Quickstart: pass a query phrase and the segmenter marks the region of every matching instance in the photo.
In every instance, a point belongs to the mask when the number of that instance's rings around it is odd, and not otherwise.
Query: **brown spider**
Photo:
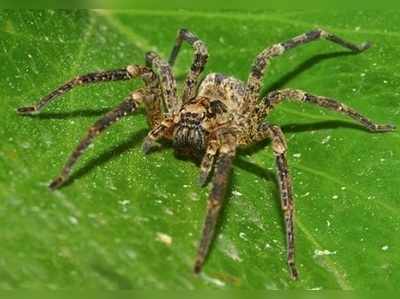
[[[145,153],[158,146],[161,139],[171,141],[177,152],[197,158],[201,157],[200,185],[205,186],[213,169],[211,192],[209,196],[206,217],[193,271],[198,274],[201,270],[213,239],[216,225],[222,206],[230,172],[237,148],[248,146],[268,138],[272,139],[272,147],[276,160],[281,202],[285,223],[287,243],[287,260],[291,277],[296,280],[298,276],[294,258],[293,194],[286,156],[287,147],[284,135],[278,126],[267,123],[263,120],[277,104],[285,100],[312,103],[341,113],[354,119],[371,132],[387,132],[395,129],[394,125],[378,125],[348,106],[326,97],[316,96],[300,90],[288,89],[272,91],[266,97],[259,99],[262,79],[271,58],[282,55],[286,50],[323,38],[356,52],[361,52],[369,48],[369,43],[358,45],[348,42],[335,35],[320,29],[308,32],[263,50],[256,58],[251,70],[247,83],[219,74],[209,74],[199,85],[199,77],[207,61],[208,55],[207,47],[197,36],[185,29],[180,29],[168,63],[155,52],[147,52],[146,57],[146,65],[130,65],[122,69],[92,73],[74,78],[44,97],[34,106],[19,108],[18,113],[26,115],[37,113],[57,98],[76,87],[93,83],[133,79],[139,77],[144,81],[144,87],[134,91],[118,106],[95,123],[73,152],[58,177],[48,186],[52,189],[59,188],[68,178],[74,164],[95,138],[113,123],[137,110],[138,106],[143,103],[145,107],[148,122],[151,129],[144,141],[143,149]],[[193,62],[186,78],[182,96],[177,96],[176,83],[172,69],[183,41],[192,46],[194,51]]]

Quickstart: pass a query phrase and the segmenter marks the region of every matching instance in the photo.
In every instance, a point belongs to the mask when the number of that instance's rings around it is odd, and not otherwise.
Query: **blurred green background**
[[[296,49],[273,61],[265,80],[265,91],[286,87],[300,88],[316,94],[337,98],[378,122],[399,124],[400,102],[399,71],[400,15],[395,12],[253,12],[156,10],[104,11],[47,11],[0,11],[0,93],[2,98],[0,111],[0,289],[126,288],[181,289],[213,288],[278,289],[393,289],[399,285],[400,206],[399,199],[399,133],[371,134],[342,116],[314,107],[285,102],[269,117],[269,121],[282,125],[289,143],[289,165],[293,176],[296,207],[297,259],[301,280],[297,282],[290,281],[286,266],[286,247],[272,152],[269,146],[241,152],[236,160],[232,182],[218,237],[201,276],[194,276],[191,270],[205,213],[207,188],[201,189],[197,184],[198,167],[192,162],[175,159],[172,149],[168,148],[145,157],[139,148],[147,129],[143,113],[123,120],[98,139],[76,168],[69,184],[57,192],[48,192],[47,185],[58,172],[69,154],[91,124],[138,86],[139,82],[123,82],[97,85],[75,90],[36,117],[20,117],[15,114],[16,107],[30,104],[63,82],[78,74],[143,62],[144,53],[151,49],[168,56],[178,29],[184,27],[191,29],[208,44],[210,56],[206,72],[221,72],[245,80],[256,54],[266,47],[319,26],[355,42],[373,41],[374,47],[360,55],[353,55],[335,45],[322,41]],[[186,46],[175,69],[180,84],[190,64],[192,51]]]

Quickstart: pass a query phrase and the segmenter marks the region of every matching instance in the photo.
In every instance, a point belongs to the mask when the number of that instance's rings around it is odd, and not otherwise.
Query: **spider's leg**
[[[202,236],[198,249],[194,267],[194,272],[198,274],[201,270],[208,253],[209,249],[214,237],[216,225],[220,214],[229,180],[233,160],[235,156],[236,148],[236,138],[233,134],[225,132],[221,139],[221,145],[218,152],[218,156],[216,160],[215,170],[212,181],[212,188],[208,200],[207,213],[203,227]]]
[[[161,146],[158,142],[158,141],[164,138],[165,139],[172,140],[173,136],[174,125],[175,125],[173,118],[165,118],[162,122],[162,123],[152,129],[145,138],[142,149],[145,154],[147,154],[154,149],[155,149]]]
[[[190,71],[187,75],[185,82],[185,86],[183,92],[182,98],[182,102],[185,103],[191,99],[196,96],[196,90],[199,76],[203,70],[207,62],[208,56],[208,51],[207,47],[204,42],[199,39],[196,35],[185,29],[181,29],[178,33],[176,40],[176,43],[171,53],[169,60],[169,64],[173,66],[177,57],[183,41],[187,42],[192,46],[194,51],[193,60]]]
[[[35,114],[41,111],[49,104],[61,96],[78,86],[88,85],[94,83],[115,81],[128,80],[136,77],[141,76],[145,83],[151,85],[152,81],[157,81],[158,85],[158,78],[152,72],[150,69],[144,66],[136,65],[131,65],[126,68],[106,71],[90,73],[85,75],[82,75],[70,80],[47,95],[31,106],[23,107],[17,109],[18,114]]]
[[[276,164],[278,175],[278,180],[280,191],[281,205],[284,215],[284,219],[286,232],[287,254],[287,260],[290,273],[293,279],[298,279],[298,272],[295,263],[295,256],[294,219],[294,210],[293,193],[291,179],[289,173],[286,155],[287,147],[284,134],[278,126],[263,123],[259,128],[258,134],[256,139],[260,141],[267,138],[271,138],[273,151],[276,158]]]
[[[59,176],[55,178],[49,186],[52,189],[56,189],[60,187],[68,178],[73,166],[74,166],[78,159],[89,146],[95,138],[112,124],[116,122],[122,118],[134,112],[142,101],[144,97],[155,97],[152,95],[147,95],[141,90],[137,90],[139,91],[134,92],[127,98],[118,106],[114,109],[106,114],[96,122],[93,126],[89,128],[87,135],[83,138],[75,149],[70,156],[62,170]]]
[[[271,92],[267,96],[262,102],[258,109],[259,119],[263,118],[265,114],[272,110],[277,104],[285,100],[293,100],[295,101],[314,104],[340,113],[350,117],[372,132],[386,132],[395,130],[395,125],[385,124],[377,124],[355,110],[333,99],[321,96],[316,96],[300,90],[290,89],[284,89]]]
[[[218,150],[219,145],[218,141],[213,139],[214,140],[210,140],[207,146],[206,152],[202,160],[200,168],[200,172],[199,183],[201,186],[205,186],[205,184],[206,184],[212,169],[214,165],[215,160]]]
[[[362,52],[370,47],[370,43],[364,43],[360,45],[357,45],[347,41],[335,35],[320,29],[317,29],[295,37],[285,42],[276,44],[271,47],[264,50],[259,54],[258,54],[254,63],[253,63],[246,87],[246,96],[241,108],[242,113],[252,112],[256,104],[261,87],[263,76],[270,61],[273,57],[280,56],[288,50],[296,47],[322,38],[342,46],[355,52]]]
[[[145,58],[148,67],[155,69],[159,74],[161,81],[163,97],[168,115],[179,111],[181,104],[177,97],[177,93],[176,82],[173,73],[169,64],[160,57],[157,53],[151,51],[146,54]]]

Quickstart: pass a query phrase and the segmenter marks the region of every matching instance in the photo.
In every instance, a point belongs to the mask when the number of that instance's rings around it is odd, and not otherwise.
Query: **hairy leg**
[[[236,148],[236,138],[231,132],[226,131],[220,133],[220,146],[218,150],[218,157],[216,158],[215,171],[212,180],[212,188],[208,199],[207,212],[203,228],[201,240],[198,249],[194,267],[194,272],[199,273],[209,252],[210,246],[214,238],[216,225],[219,218],[229,180],[233,160],[235,156]]]
[[[176,39],[176,43],[171,53],[169,60],[169,64],[173,66],[180,50],[181,46],[184,41],[188,43],[192,46],[194,51],[193,62],[190,70],[186,77],[185,84],[182,97],[182,103],[185,103],[195,97],[198,80],[199,76],[203,70],[207,62],[208,56],[208,51],[206,46],[204,42],[199,39],[196,35],[185,29],[181,29],[178,33],[178,35]]]
[[[304,103],[311,103],[340,113],[353,119],[372,132],[386,132],[395,130],[395,125],[385,124],[377,124],[353,109],[333,99],[321,96],[316,96],[300,90],[292,89],[286,89],[270,92],[258,107],[258,114],[257,119],[260,124],[264,116],[270,112],[276,105],[285,100],[291,100]]]
[[[95,83],[128,80],[138,77],[141,77],[149,88],[151,91],[158,88],[158,78],[150,69],[144,66],[136,65],[130,65],[123,69],[120,69],[91,73],[79,76],[67,82],[50,93],[41,99],[35,104],[31,106],[23,107],[17,109],[17,112],[21,114],[33,114],[41,112],[45,107],[58,98],[78,86],[83,86]]]
[[[259,128],[258,132],[254,139],[255,142],[270,138],[272,141],[272,147],[276,160],[277,174],[280,192],[281,205],[284,215],[284,219],[286,232],[287,256],[288,267],[292,278],[297,280],[298,276],[298,272],[295,263],[294,213],[293,190],[286,157],[287,146],[284,134],[278,126],[266,124],[262,124]]]
[[[254,63],[253,64],[247,83],[245,100],[241,108],[242,113],[252,112],[256,105],[261,87],[262,80],[266,69],[272,58],[279,56],[286,52],[288,50],[307,43],[318,40],[322,38],[335,43],[341,46],[356,52],[362,52],[370,47],[370,43],[364,43],[360,45],[357,45],[347,41],[335,35],[320,29],[317,29],[295,37],[285,42],[276,44],[264,50],[259,54],[258,54]]]
[[[214,165],[215,160],[218,152],[219,144],[217,140],[213,139],[214,140],[210,140],[207,146],[206,152],[202,160],[200,168],[200,172],[199,183],[201,186],[205,186],[212,170]]]
[[[181,104],[180,100],[177,97],[177,93],[176,82],[170,66],[167,62],[162,59],[157,53],[152,51],[147,53],[145,57],[147,66],[158,72],[161,80],[162,92],[164,100],[166,111],[170,115],[180,110]]]
[[[142,101],[144,97],[152,97],[145,94],[142,90],[138,90],[132,94],[113,110],[109,112],[104,116],[97,121],[88,131],[87,135],[83,138],[75,149],[70,156],[62,170],[59,176],[55,178],[52,182],[49,187],[52,189],[56,189],[60,187],[68,178],[73,166],[74,166],[79,158],[94,140],[95,138],[112,124],[116,122],[122,118],[134,112]]]
[[[162,139],[172,140],[173,138],[173,132],[175,123],[174,122],[173,118],[165,118],[162,123],[152,129],[147,135],[144,141],[142,149],[145,155],[146,154],[147,154],[154,149],[155,149],[161,146],[158,142]]]

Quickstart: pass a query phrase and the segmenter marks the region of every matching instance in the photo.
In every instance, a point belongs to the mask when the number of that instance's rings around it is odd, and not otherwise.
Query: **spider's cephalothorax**
[[[270,60],[297,46],[323,38],[356,52],[362,52],[368,48],[369,44],[355,45],[323,30],[314,30],[268,48],[258,54],[252,67],[246,83],[220,74],[209,74],[199,86],[199,77],[207,61],[208,51],[204,43],[189,31],[183,29],[179,31],[169,62],[164,61],[156,52],[146,53],[146,65],[130,65],[122,69],[92,73],[74,78],[44,97],[35,105],[18,109],[19,114],[31,114],[38,113],[51,102],[74,87],[99,82],[105,82],[141,78],[144,82],[144,87],[133,92],[118,106],[95,123],[73,152],[59,175],[50,185],[51,189],[59,188],[68,178],[74,164],[91,143],[94,138],[119,119],[136,111],[140,103],[145,106],[148,122],[151,129],[144,142],[143,149],[146,154],[163,139],[171,141],[177,152],[201,159],[200,184],[205,185],[213,169],[212,188],[208,200],[207,213],[194,267],[196,274],[201,270],[213,239],[216,225],[223,202],[230,172],[237,148],[246,146],[271,138],[272,149],[276,158],[277,175],[286,231],[288,268],[293,279],[298,277],[294,256],[294,211],[292,186],[289,174],[286,155],[287,147],[284,135],[278,126],[267,123],[264,119],[275,106],[285,100],[311,103],[340,113],[352,118],[371,132],[385,132],[394,130],[394,126],[376,124],[353,109],[333,99],[314,95],[300,90],[288,89],[271,91],[266,97],[260,98],[261,83]],[[183,42],[189,43],[194,49],[193,63],[186,77],[182,96],[177,96],[176,84],[172,68]]]
[[[196,158],[200,158],[204,155],[208,141],[210,136],[217,126],[225,125],[228,120],[231,119],[226,105],[220,100],[215,98],[213,99],[205,97],[197,97],[192,101],[184,105],[174,118],[174,127],[172,139],[172,143],[177,152],[184,155]]]
[[[210,119],[208,118],[207,105],[209,101],[208,99],[202,99],[202,101],[187,104],[180,110],[176,117],[176,122],[173,137],[173,145],[176,150],[182,152],[189,151],[189,154],[199,156],[204,153],[209,133],[209,127]]]

